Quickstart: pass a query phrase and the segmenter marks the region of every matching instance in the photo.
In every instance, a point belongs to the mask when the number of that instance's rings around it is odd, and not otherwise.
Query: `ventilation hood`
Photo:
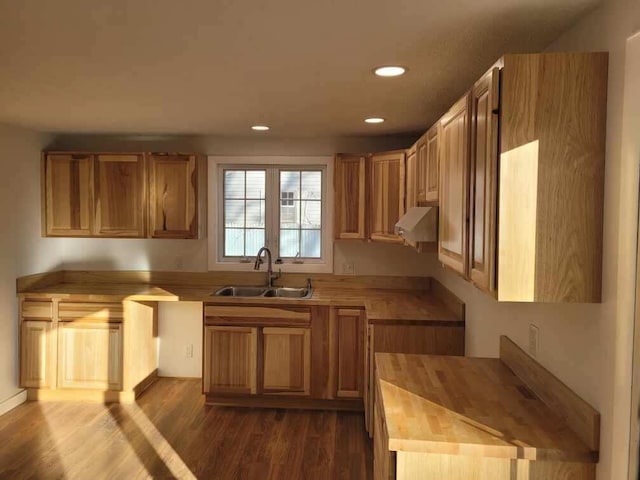
[[[437,207],[412,207],[406,213],[395,225],[395,233],[401,236],[408,241],[417,242],[433,242],[437,241]]]

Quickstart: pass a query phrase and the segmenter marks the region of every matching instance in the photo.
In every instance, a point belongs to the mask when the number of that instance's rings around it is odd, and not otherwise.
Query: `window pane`
[[[225,217],[225,227],[244,227],[245,221],[245,213],[244,208],[245,204],[244,200],[225,200],[224,219]]]
[[[281,200],[280,213],[280,222],[281,228],[299,228],[300,210],[300,201],[296,200],[290,200],[291,204],[286,200]]]
[[[259,249],[264,246],[264,239],[265,237],[263,229],[246,229],[246,255],[251,256],[256,255]]]
[[[244,256],[244,229],[225,229],[225,256]]]
[[[299,230],[280,230],[280,257],[295,257],[299,252]]]
[[[291,195],[290,199],[291,198],[296,199],[300,198],[300,171],[280,171],[280,184],[281,198],[285,198],[283,196],[284,194]]]
[[[224,175],[224,198],[244,198],[245,194],[245,172],[241,170],[240,171],[232,170],[225,170]]]
[[[301,253],[302,257],[313,258],[320,258],[321,254],[321,230],[302,230],[301,233],[302,237],[301,238],[302,242],[301,243],[302,252]]]
[[[321,228],[321,202],[317,201],[301,201],[301,228]]]
[[[264,228],[265,224],[265,200],[246,200],[246,228],[257,227]]]
[[[257,199],[265,199],[265,170],[250,170],[246,172],[246,198]]]
[[[312,199],[321,200],[321,171],[304,171],[301,173],[302,191],[302,199]]]

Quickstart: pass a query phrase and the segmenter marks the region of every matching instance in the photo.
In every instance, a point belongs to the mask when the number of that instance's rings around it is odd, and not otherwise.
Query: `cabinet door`
[[[262,329],[263,339],[263,382],[262,389],[264,393],[310,395],[310,328],[290,328],[266,327]]]
[[[356,309],[337,309],[337,384],[336,397],[363,398],[364,389],[364,311]]]
[[[58,388],[81,388],[111,390],[122,390],[122,323],[94,322],[59,322],[58,327],[59,342],[58,351]]]
[[[418,189],[419,189],[417,153],[417,145],[415,145],[406,152],[406,196],[405,194],[406,202],[406,210],[417,206],[418,198]]]
[[[334,183],[335,197],[335,239],[366,239],[366,163],[366,155],[352,155],[338,154],[335,159]]]
[[[48,154],[43,162],[44,192],[44,234],[48,236],[91,236],[93,223],[93,157],[89,155],[61,154]]]
[[[373,451],[374,475],[374,480],[392,480],[396,479],[396,471],[395,452],[389,451],[389,436],[386,427],[383,408],[379,400],[375,402],[373,415],[374,417]],[[375,387],[377,389],[377,383]]]
[[[145,203],[146,199],[144,178],[145,172],[143,155],[128,155],[102,154],[97,156],[96,169],[95,196],[96,200],[96,214],[95,235],[109,237],[145,237]]]
[[[428,166],[427,147],[426,141],[427,137],[426,133],[415,143],[416,161],[416,200],[421,202],[426,201],[427,193]],[[409,177],[409,158],[407,155],[407,174]]]
[[[462,275],[467,276],[468,254],[468,226],[469,162],[469,95],[467,94],[456,103],[442,119],[442,137],[440,147],[440,161],[441,179],[438,251],[439,260],[454,271]]]
[[[405,151],[400,151],[375,154],[371,158],[370,203],[370,221],[371,229],[370,236],[371,240],[376,241],[395,243],[403,243],[402,238],[394,234],[395,225],[405,212],[404,202],[405,198]]]
[[[440,126],[439,122],[430,128],[426,135],[424,146],[424,155],[427,160],[422,162],[426,164],[426,183],[424,200],[430,202],[437,202],[439,198],[439,178],[440,166],[439,143],[439,134]]]
[[[197,216],[197,163],[195,155],[150,155],[149,160],[149,187],[150,204],[149,231],[151,236],[155,238],[196,238],[198,233]]]
[[[52,321],[24,321],[21,323],[20,338],[20,383],[21,387],[30,388],[55,388],[55,332],[52,328]]]
[[[247,327],[205,326],[204,333],[204,360],[203,373],[204,393],[256,394],[257,328]]]
[[[469,243],[469,275],[472,282],[481,289],[490,292],[495,292],[496,286],[495,276],[496,248],[497,183],[499,72],[498,68],[494,68],[475,84],[471,93],[471,158]]]

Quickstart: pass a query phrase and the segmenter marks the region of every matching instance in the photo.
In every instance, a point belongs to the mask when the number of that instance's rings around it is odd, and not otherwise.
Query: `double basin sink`
[[[213,296],[236,297],[256,297],[279,298],[288,298],[307,299],[311,298],[313,292],[312,288],[279,287],[237,286],[226,286],[219,289],[212,294]]]

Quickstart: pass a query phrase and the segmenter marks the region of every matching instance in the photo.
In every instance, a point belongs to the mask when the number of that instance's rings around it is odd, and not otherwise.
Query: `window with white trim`
[[[216,243],[214,264],[210,263],[210,268],[240,270],[249,269],[259,249],[266,245],[271,251],[275,268],[281,268],[285,271],[318,272],[332,271],[332,245],[330,227],[327,214],[328,204],[327,172],[329,161],[316,164],[269,164],[225,163],[221,161],[214,166],[215,170],[215,184],[217,203],[213,205],[217,214],[214,223]]]

